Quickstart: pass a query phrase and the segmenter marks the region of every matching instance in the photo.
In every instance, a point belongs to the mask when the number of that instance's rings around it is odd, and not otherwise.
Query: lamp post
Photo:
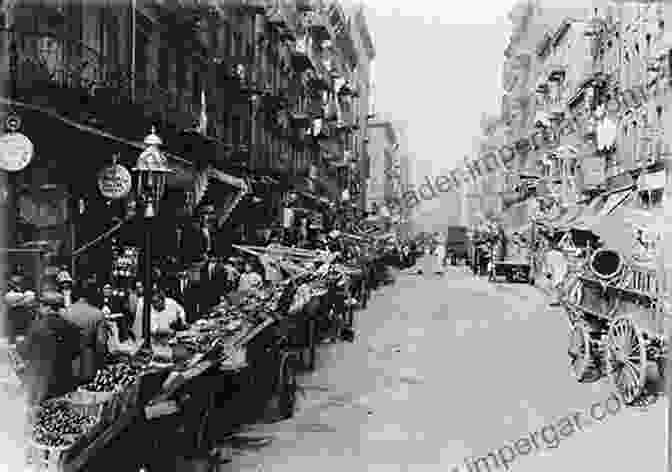
[[[162,145],[162,140],[157,134],[153,125],[150,134],[145,137],[144,142],[146,148],[139,156],[134,170],[137,174],[137,196],[143,208],[144,216],[144,266],[143,281],[144,289],[142,322],[143,344],[142,349],[151,350],[151,327],[150,323],[151,313],[151,301],[153,293],[152,250],[151,223],[158,210],[159,203],[164,194],[167,176],[172,171],[167,165],[167,160],[158,147]]]

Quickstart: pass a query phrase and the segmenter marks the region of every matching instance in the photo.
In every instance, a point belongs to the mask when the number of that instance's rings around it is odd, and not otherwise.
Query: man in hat
[[[78,300],[62,313],[62,317],[80,330],[80,339],[82,348],[80,360],[79,379],[83,381],[89,381],[104,362],[107,351],[107,340],[108,332],[105,314],[97,305],[98,293],[93,284],[83,282],[75,294]]]
[[[59,287],[59,291],[63,297],[63,304],[66,309],[73,304],[72,295],[73,280],[66,268],[62,268],[58,274],[56,278],[57,283]]]
[[[33,320],[28,330],[26,339],[17,346],[17,350],[22,359],[26,361],[27,366],[22,379],[27,388],[30,403],[36,404],[45,399],[61,395],[73,390],[78,382],[73,370],[73,362],[81,353],[81,343],[80,332],[76,326],[62,317],[55,308],[46,308],[41,315]]]
[[[33,309],[36,305],[37,301],[35,292],[25,289],[25,279],[21,274],[17,273],[12,275],[8,279],[8,289],[4,297],[4,301],[7,307],[7,327],[4,333],[13,341],[17,336],[25,334],[33,318]]]

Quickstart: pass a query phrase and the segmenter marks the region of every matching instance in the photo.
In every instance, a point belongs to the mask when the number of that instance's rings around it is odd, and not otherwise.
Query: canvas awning
[[[571,224],[572,229],[583,231],[590,231],[591,227],[599,221],[599,214],[604,205],[605,201],[602,197],[595,198],[585,206],[582,212]]]
[[[585,209],[584,205],[570,205],[566,210],[560,217],[560,218],[553,223],[554,228],[558,231],[567,231],[572,228],[573,223],[579,218]]]
[[[620,206],[607,216],[603,218],[593,228],[593,232],[599,236],[604,242],[606,247],[617,251],[627,258],[640,256],[639,251],[638,237],[640,232],[650,237],[660,234],[666,229],[665,221],[666,219],[663,208],[646,211]]]
[[[504,212],[502,220],[502,226],[506,234],[511,234],[520,230],[520,228],[527,224],[530,220],[530,208],[528,200],[512,206]]]
[[[596,217],[601,218],[605,217],[609,215],[617,208],[627,201],[628,199],[633,193],[630,189],[629,191],[625,191],[614,193],[608,196],[604,204],[599,212]]]

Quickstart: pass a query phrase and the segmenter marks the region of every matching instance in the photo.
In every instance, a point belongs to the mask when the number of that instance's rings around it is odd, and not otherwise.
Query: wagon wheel
[[[294,366],[294,360],[292,355],[286,352],[282,354],[276,394],[278,397],[278,414],[283,419],[287,419],[293,417],[296,401],[297,386],[296,377],[296,372]]]
[[[595,347],[591,338],[590,327],[580,322],[575,324],[573,328],[570,332],[568,353],[570,358],[570,366],[574,376],[579,383],[587,383],[594,382],[599,379],[602,375],[598,365],[596,365],[595,358]]]
[[[307,334],[306,344],[307,342],[306,350],[307,358],[305,364],[306,368],[311,371],[315,369],[316,359],[316,353],[317,347],[316,336],[317,324],[315,318],[311,317],[307,322]]]
[[[583,298],[583,283],[579,278],[569,282],[567,292],[567,301],[571,304],[575,306],[581,306]]]
[[[607,360],[612,378],[616,388],[627,405],[631,405],[644,395],[647,362],[645,341],[641,331],[635,324],[632,319],[626,316],[619,316],[611,324],[608,331],[607,344],[608,353]]]

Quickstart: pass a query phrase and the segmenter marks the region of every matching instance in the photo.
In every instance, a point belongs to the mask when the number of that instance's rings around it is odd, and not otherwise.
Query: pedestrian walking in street
[[[446,249],[444,244],[439,234],[437,234],[434,251],[434,273],[438,275],[444,275],[444,266],[446,255]]]

